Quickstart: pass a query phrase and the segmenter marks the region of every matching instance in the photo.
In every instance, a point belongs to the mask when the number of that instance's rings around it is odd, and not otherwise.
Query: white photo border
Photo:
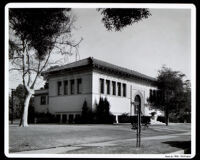
[[[4,152],[6,156],[12,158],[22,157],[40,158],[38,157],[45,158],[103,158],[165,158],[188,158],[188,159],[192,158],[196,155],[195,150],[196,152],[196,6],[193,4],[181,4],[175,3],[171,4],[167,3],[126,3],[8,3],[5,7],[5,43],[4,41],[5,49],[5,71],[4,69],[5,75],[4,79],[5,81],[4,90],[5,94],[4,99],[5,100],[4,107]],[[9,153],[9,121],[8,117],[9,113],[8,107],[9,85],[9,61],[8,57],[9,27],[9,17],[8,13],[10,8],[86,8],[141,8],[164,9],[191,9],[191,81],[192,99],[191,122],[191,154],[177,154],[173,155],[167,154],[27,154],[13,153]]]

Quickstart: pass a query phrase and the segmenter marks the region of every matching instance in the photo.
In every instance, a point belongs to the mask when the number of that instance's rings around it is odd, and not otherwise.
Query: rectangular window
[[[121,96],[121,83],[119,82],[117,83],[118,89],[118,96]]]
[[[57,84],[57,90],[58,88],[57,92],[58,90],[58,95],[61,95],[62,93],[61,94],[62,90],[61,92],[62,82],[60,80]]]
[[[82,93],[82,79],[77,79],[77,92],[78,94]]]
[[[64,95],[68,95],[68,81],[64,81]]]
[[[100,93],[104,94],[104,79],[100,79]]]
[[[111,94],[116,95],[116,82],[114,81],[112,81],[112,89],[113,93]]]
[[[62,123],[66,123],[67,121],[67,116],[68,115],[64,114],[62,116]]]
[[[74,119],[75,123],[80,123],[80,122],[81,115],[80,114],[76,114]]]
[[[152,97],[153,96],[152,91],[152,89],[150,89],[150,95],[148,96]]]
[[[61,116],[62,115],[58,114],[56,116],[56,122],[60,122],[61,118]]]
[[[76,114],[75,117],[77,119],[78,119],[82,116],[80,114]]]
[[[67,122],[72,123],[73,123],[74,117],[74,115],[73,114],[69,114],[69,121]]]
[[[123,97],[126,97],[126,84],[123,83]]]
[[[74,94],[75,92],[74,84],[74,80],[70,80],[71,92],[71,94]]]
[[[106,80],[107,93],[108,94],[110,94],[110,80]]]
[[[44,96],[41,96],[41,99],[40,104],[43,105],[47,104],[46,100],[46,96],[42,95]]]

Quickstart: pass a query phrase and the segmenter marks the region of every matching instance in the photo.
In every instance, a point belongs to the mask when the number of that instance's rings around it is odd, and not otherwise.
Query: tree
[[[114,29],[116,31],[120,31],[125,27],[134,23],[138,22],[143,19],[146,18],[147,18],[151,15],[148,9],[140,8],[121,9],[117,8],[107,8],[105,9],[98,9],[99,13],[100,11],[103,16],[102,21],[103,22],[106,29],[110,31]]]
[[[19,84],[15,90],[14,89],[12,94],[13,98],[12,100],[12,97],[9,97],[9,101],[10,101],[9,105],[11,109],[10,113],[10,117],[12,112],[14,119],[17,118],[22,118],[23,109],[25,99],[27,92],[25,87],[21,84]],[[29,104],[29,108],[28,112],[32,114],[32,120],[33,118],[34,109],[33,104],[33,99],[31,99]],[[22,120],[22,119],[20,121],[20,125]],[[29,118],[31,118],[30,116]]]
[[[169,114],[172,113],[180,113],[181,110],[186,110],[183,108],[191,108],[190,101],[189,102],[190,94],[190,88],[188,83],[190,83],[187,81],[183,82],[183,78],[185,75],[178,71],[173,71],[165,66],[163,66],[161,70],[158,71],[157,84],[158,90],[153,92],[152,91],[148,100],[151,104],[153,107],[158,108],[165,111],[165,117],[166,125],[168,125]]]
[[[71,30],[74,19],[72,15],[69,14],[71,9],[20,9],[16,8],[14,9],[9,9],[9,49],[10,71],[18,71],[21,75],[23,84],[27,92],[24,103],[21,126],[25,127],[28,126],[27,120],[28,118],[28,110],[29,102],[34,91],[36,85],[35,85],[42,72],[51,64],[49,61],[51,55],[55,53],[66,54],[71,54],[70,49],[77,48],[79,43],[76,43],[71,40]]]
[[[87,103],[86,99],[83,104],[81,118],[82,118],[82,122],[85,123],[91,123],[92,121],[93,116],[92,111],[88,106]]]
[[[16,112],[18,112],[16,114],[20,116],[22,115],[23,111],[24,104],[25,98],[27,94],[27,91],[24,85],[20,84],[19,84],[16,89],[15,92],[15,96],[18,100],[18,108],[16,108]],[[20,125],[22,120],[21,118]]]
[[[184,92],[182,93],[182,97],[180,97],[181,99],[181,106],[182,106],[179,111],[178,113],[177,111],[177,116],[179,117],[179,121],[184,122],[191,122],[191,85],[189,80],[186,80],[183,85],[184,89]]]
[[[110,104],[107,99],[108,98],[104,98],[100,97],[99,102],[96,107],[96,113],[95,111],[96,121],[98,123],[113,123],[113,116],[110,112]]]

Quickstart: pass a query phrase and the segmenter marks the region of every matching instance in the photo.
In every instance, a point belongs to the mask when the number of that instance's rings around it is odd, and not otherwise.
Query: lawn
[[[16,125],[10,125],[9,130],[9,152],[15,152],[31,150],[35,150],[49,148],[59,147],[64,146],[68,146],[81,145],[91,143],[103,142],[115,140],[124,140],[131,139],[136,137],[136,131],[131,129],[131,127],[129,124],[117,125],[53,125],[55,124],[48,125],[43,124],[39,125],[31,125],[27,128],[19,127]],[[142,137],[151,137],[159,135],[163,135],[177,133],[182,133],[190,130],[190,124],[182,124],[180,125],[171,125],[167,127],[165,126],[151,126],[147,129],[142,131]],[[128,142],[123,145],[123,143],[119,143],[122,145],[117,145],[118,148],[122,147],[122,148],[127,146]],[[92,147],[86,147],[86,152]],[[147,141],[142,145],[148,146]],[[164,143],[162,145],[170,145]],[[112,151],[109,152],[115,152],[114,150]],[[148,141],[150,146],[150,141]],[[133,152],[130,150],[131,154]],[[110,150],[106,149],[106,151]],[[95,147],[92,148],[95,149]]]
[[[136,141],[133,140],[116,143],[114,147],[112,146],[114,145],[108,146],[110,145],[100,146],[90,146],[82,147],[81,149],[73,150],[64,153],[71,154],[83,154],[87,153],[100,154],[104,153],[105,154],[165,154],[177,151],[182,149],[187,150],[188,150],[189,147],[189,152],[186,153],[189,154],[190,154],[191,150],[190,152],[191,143],[190,138],[187,136],[183,136],[181,137],[171,138],[167,140],[166,139],[148,140],[142,140],[140,148],[136,148]],[[184,142],[183,140],[184,138]]]

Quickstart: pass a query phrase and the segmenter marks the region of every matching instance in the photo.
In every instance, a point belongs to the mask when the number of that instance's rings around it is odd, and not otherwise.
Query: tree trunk
[[[167,108],[165,111],[165,122],[167,127],[168,125],[169,120],[169,116],[168,113],[169,115],[168,110]]]
[[[20,126],[23,127],[28,127],[28,112],[29,104],[32,94],[33,93],[28,93],[25,99],[23,112],[22,116],[22,120]]]

